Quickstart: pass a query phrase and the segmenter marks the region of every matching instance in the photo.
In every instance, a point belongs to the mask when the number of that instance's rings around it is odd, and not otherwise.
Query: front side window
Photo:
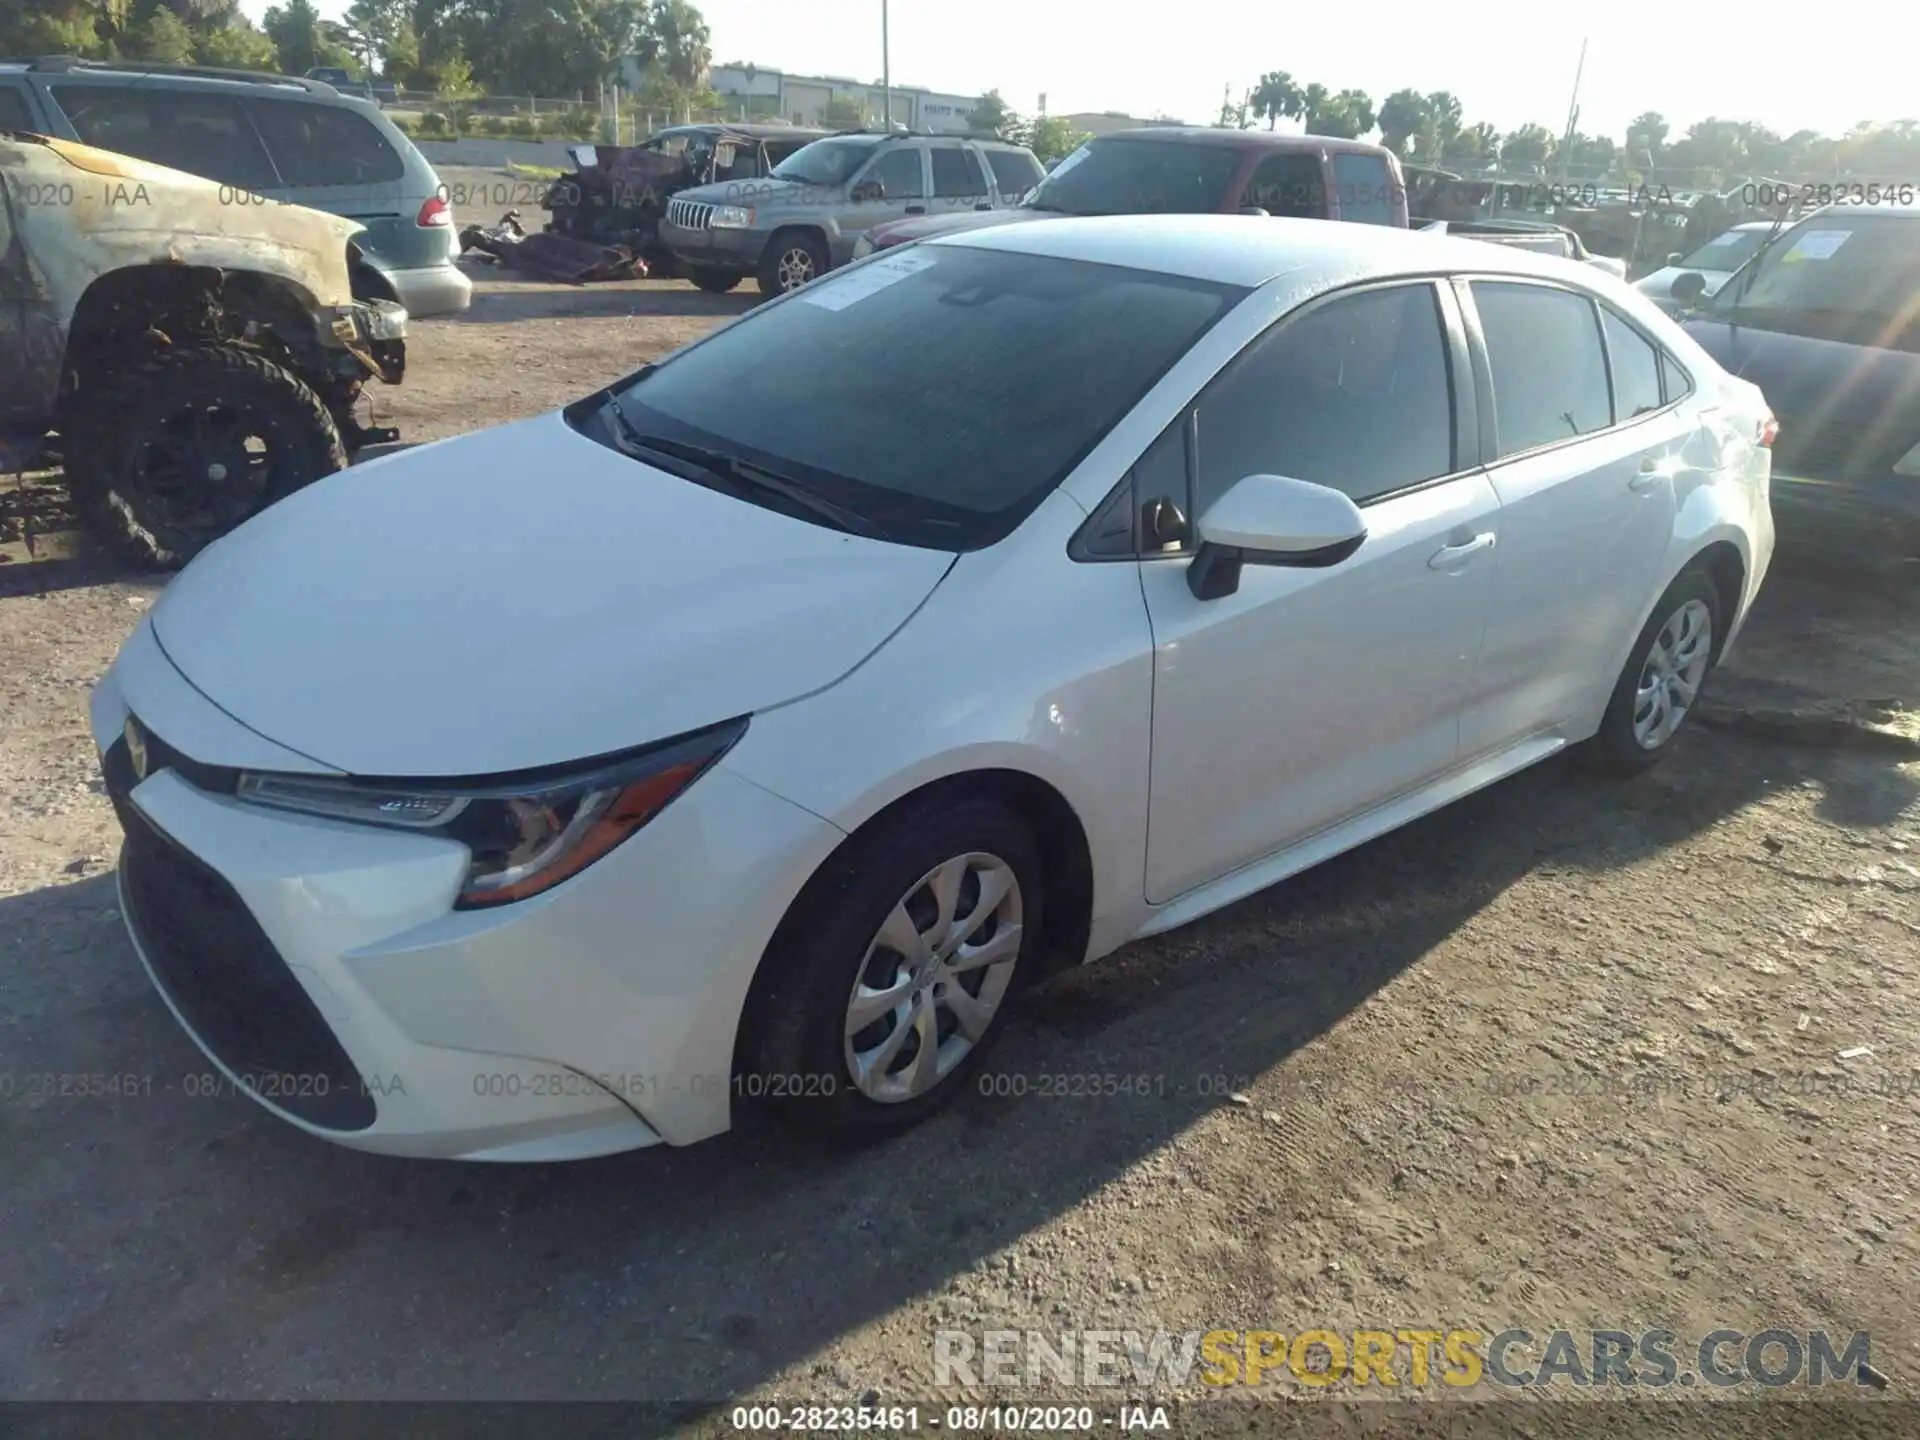
[[[1773,246],[1705,302],[1709,314],[1742,325],[1858,345],[1920,351],[1920,217],[1831,211],[1808,218],[1780,235]]]
[[[228,95],[202,91],[148,87],[63,84],[52,87],[52,95],[83,143],[251,190],[275,189],[280,182],[264,148],[237,102]]]
[[[403,178],[404,164],[400,154],[368,119],[345,109],[297,102],[257,100],[248,102],[247,109],[266,144],[285,185],[294,187],[386,184]]]
[[[866,174],[865,179],[881,186],[881,198],[887,200],[925,198],[926,188],[920,152],[911,148],[898,148],[884,154]]]
[[[968,198],[985,197],[988,193],[986,177],[978,159],[970,150],[951,147],[936,147],[930,151],[935,196],[946,198]]]
[[[1074,215],[1097,215],[1153,213],[1200,214],[1218,212],[1240,165],[1241,152],[1231,147],[1199,143],[1111,137],[1092,140],[1059,163],[1029,201],[1032,208]]]
[[[1326,218],[1327,210],[1323,169],[1318,155],[1277,151],[1263,158],[1250,179],[1241,202],[1242,206],[1264,209],[1271,217]]]
[[[1602,313],[1614,386],[1614,411],[1616,423],[1659,409],[1663,405],[1660,354],[1654,346],[1611,310],[1603,307]]]
[[[1332,157],[1340,219],[1353,222],[1390,225],[1394,223],[1393,186],[1386,162],[1377,155],[1342,153]]]
[[[1444,331],[1432,286],[1424,282],[1366,291],[1325,302],[1269,333],[1215,382],[1198,404],[1195,507],[1198,515],[1247,474],[1273,474],[1330,486],[1363,503],[1450,473],[1455,469],[1452,396]]]
[[[1492,377],[1500,456],[1505,456],[1604,429],[1612,423],[1608,374],[1593,302],[1580,294],[1540,285],[1475,281],[1471,287],[1485,339]]]
[[[908,249],[829,276],[686,349],[619,391],[633,432],[721,452],[774,472],[866,520],[883,538],[940,549],[971,550],[1005,537],[1245,290],[1127,268],[958,246]]]

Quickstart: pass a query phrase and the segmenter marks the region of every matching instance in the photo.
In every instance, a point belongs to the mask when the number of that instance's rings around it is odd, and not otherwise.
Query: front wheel
[[[725,294],[736,288],[744,277],[740,273],[704,268],[693,270],[690,278],[695,286],[704,292],[712,294]]]
[[[758,285],[763,294],[770,296],[786,294],[803,286],[827,271],[829,262],[825,247],[819,238],[807,232],[794,230],[777,233],[768,245],[758,268]]]
[[[177,567],[257,511],[348,462],[340,432],[321,398],[302,380],[254,351],[218,346],[168,349],[124,374],[91,387],[111,394],[111,411],[104,394],[77,407],[78,433],[68,436],[67,480],[77,506],[106,541],[134,563],[157,568]]]
[[[1661,759],[1693,710],[1700,692],[1717,658],[1724,622],[1718,589],[1704,569],[1694,568],[1683,572],[1662,596],[1639,637],[1619,679],[1592,747],[1593,758],[1604,768],[1619,774],[1637,774]]]
[[[817,875],[770,946],[748,1004],[741,1084],[745,1093],[819,1128],[854,1135],[879,1135],[907,1128],[943,1106],[961,1091],[994,1037],[1009,996],[1039,943],[1043,868],[1028,826],[997,800],[978,798],[909,808],[851,842]]]

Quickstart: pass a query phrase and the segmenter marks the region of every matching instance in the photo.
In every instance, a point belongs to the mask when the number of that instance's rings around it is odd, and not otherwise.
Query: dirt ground
[[[929,1401],[933,1330],[1477,1328],[1870,1332],[1880,1400],[1920,1397],[1920,901],[1920,641],[1912,582],[1858,576],[1785,554],[1705,719],[1654,774],[1621,785],[1556,760],[1186,929],[1140,945],[1030,995],[990,1068],[1026,1095],[971,1095],[921,1130],[876,1149],[828,1153],[754,1120],[713,1143],[565,1166],[503,1169],[370,1158],[307,1139],[241,1099],[189,1094],[207,1066],[149,989],[121,929],[110,871],[118,838],[85,729],[85,695],[158,588],[95,558],[0,564],[0,1207],[9,1237],[0,1271],[0,1398],[787,1399]],[[657,282],[580,291],[490,279],[469,315],[416,324],[410,376],[383,414],[417,441],[541,412],[626,372],[752,303]],[[1048,1075],[1140,1077],[1132,1095],[1040,1094]],[[1572,1434],[1574,1407],[1526,1407],[1529,1435]],[[939,1404],[1034,1398],[981,1386],[937,1393]],[[47,1085],[46,1077],[126,1077],[118,1087]],[[1277,1371],[1260,1394],[1306,1394]]]

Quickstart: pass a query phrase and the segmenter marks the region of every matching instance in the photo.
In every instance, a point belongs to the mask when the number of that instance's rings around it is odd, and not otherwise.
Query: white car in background
[[[1676,315],[1683,307],[1672,297],[1674,282],[1686,273],[1699,273],[1705,283],[1703,297],[1713,295],[1759,248],[1768,232],[1774,228],[1770,221],[1739,223],[1690,254],[1675,253],[1669,256],[1667,265],[1635,282],[1635,288],[1667,313]]]
[[[715,1135],[741,1100],[767,1101],[834,1130],[877,1133],[913,1123],[962,1092],[1020,985],[1204,915],[1571,746],[1628,773],[1665,756],[1762,584],[1772,547],[1767,404],[1631,290],[1588,267],[1476,242],[1320,221],[1157,215],[1058,220],[924,241],[821,278],[559,413],[425,446],[334,475],[272,507],[205,551],[166,591],[92,695],[91,722],[126,838],[118,872],[126,923],[160,994],[213,1062],[273,1112],[314,1135],[376,1152],[492,1160],[559,1160]]]

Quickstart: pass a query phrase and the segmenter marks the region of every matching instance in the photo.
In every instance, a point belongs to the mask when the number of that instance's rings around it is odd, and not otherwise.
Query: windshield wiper
[[[786,475],[715,449],[638,431],[619,404],[618,397],[609,393],[608,410],[615,419],[623,450],[644,459],[646,452],[691,465],[736,487],[775,495],[844,531],[874,539],[878,530],[860,515],[817,494]]]

